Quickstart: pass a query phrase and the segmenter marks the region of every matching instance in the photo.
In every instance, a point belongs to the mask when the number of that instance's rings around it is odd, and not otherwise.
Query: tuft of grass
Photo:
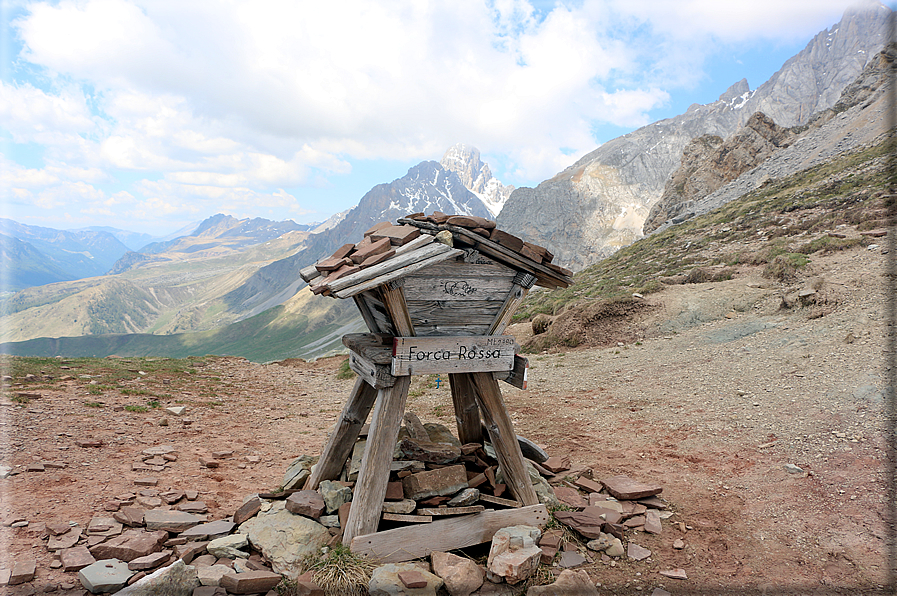
[[[357,374],[349,367],[349,360],[347,357],[340,365],[336,377],[340,380],[346,380],[354,378]]]
[[[797,253],[789,253],[777,256],[767,264],[762,273],[765,278],[787,283],[797,279],[798,270],[803,268],[809,263],[809,259],[803,254]]]
[[[147,403],[148,407],[153,409],[161,407],[160,401],[152,400]]]
[[[25,396],[16,394],[18,395],[12,395],[11,399],[14,403],[18,404],[23,405],[30,403],[30,399]]]
[[[93,401],[88,401],[84,402],[84,407],[95,408],[99,408],[106,407],[104,406],[106,405],[101,402]]]
[[[303,562],[304,571],[311,571],[313,580],[323,588],[326,596],[367,596],[371,574],[377,566],[373,561],[354,555],[347,546],[339,545],[307,557]],[[293,596],[288,592],[281,592],[282,596]]]
[[[136,413],[145,413],[149,411],[149,408],[146,406],[129,404],[124,407],[125,411]]]

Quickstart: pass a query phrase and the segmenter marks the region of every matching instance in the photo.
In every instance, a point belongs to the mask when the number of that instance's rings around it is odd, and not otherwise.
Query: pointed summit
[[[494,178],[488,165],[481,160],[479,150],[474,147],[460,143],[448,148],[439,164],[446,170],[455,172],[459,177],[466,188],[478,196],[485,205],[493,217],[497,216],[513,190],[514,186],[504,186],[501,182]]]

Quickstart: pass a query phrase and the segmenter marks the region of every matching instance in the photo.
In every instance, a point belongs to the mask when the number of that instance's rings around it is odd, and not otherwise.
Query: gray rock
[[[175,510],[147,510],[144,514],[144,521],[145,525],[148,530],[164,530],[170,532],[182,532],[190,528],[206,521],[206,517]]]
[[[794,464],[789,463],[784,465],[783,467],[785,471],[791,474],[803,474],[804,470],[798,466]]]
[[[305,455],[301,455],[290,463],[284,475],[282,485],[285,490],[300,488],[311,474],[311,468],[317,461],[317,457]]]
[[[211,566],[198,567],[196,571],[199,582],[204,586],[218,586],[222,577],[235,571],[224,565],[213,565]]]
[[[599,592],[585,570],[575,571],[567,569],[560,573],[555,583],[550,585],[536,586],[532,587],[528,590],[527,594],[531,596],[598,596]]]
[[[230,521],[224,520],[215,520],[217,521],[199,524],[187,529],[180,533],[180,537],[186,538],[189,541],[200,541],[213,540],[227,535],[231,533],[236,524]]]
[[[388,501],[383,503],[382,506],[381,511],[385,513],[404,514],[410,514],[416,509],[417,505],[416,501],[409,499],[404,499],[400,501]]]
[[[326,527],[331,528],[340,528],[339,515],[323,515],[318,518],[318,522]]]
[[[200,585],[194,566],[186,565],[183,561],[179,560],[172,565],[161,568],[137,581],[131,585],[118,592],[114,596],[191,596],[193,592]]]
[[[262,553],[271,564],[275,572],[283,574],[295,579],[301,570],[300,562],[305,556],[316,552],[330,541],[331,536],[326,527],[305,517],[292,514],[286,510],[283,501],[277,501],[268,512],[261,512],[251,519],[240,525],[238,531],[247,536],[251,545]]]
[[[218,558],[243,558],[248,557],[248,553],[241,550],[249,545],[248,539],[245,534],[234,534],[232,535],[224,536],[211,541],[207,546],[208,553]]]
[[[442,424],[429,422],[423,425],[429,437],[429,441],[433,443],[447,443],[456,447],[460,448],[462,443],[455,437],[449,428]]]
[[[384,564],[374,570],[368,587],[370,596],[436,596],[438,591],[443,585],[443,580],[437,576],[427,572],[414,563]],[[427,580],[427,586],[422,588],[406,588],[397,575],[403,572],[418,572]]]
[[[340,506],[352,500],[352,490],[336,482],[325,480],[320,483],[319,490],[324,500],[327,514],[332,514],[339,510]]]
[[[77,574],[84,588],[93,593],[114,592],[124,587],[129,579],[136,573],[128,569],[127,563],[116,559],[103,559],[81,569]]]
[[[480,497],[480,491],[475,488],[468,488],[461,491],[446,503],[450,507],[459,507],[472,505],[478,501]]]

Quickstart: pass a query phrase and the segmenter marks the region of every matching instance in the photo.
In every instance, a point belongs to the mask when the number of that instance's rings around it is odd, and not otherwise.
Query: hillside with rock
[[[554,177],[533,188],[518,188],[512,194],[497,220],[501,227],[548,248],[557,256],[560,263],[577,271],[639,238],[650,207],[659,200],[670,176],[681,164],[680,158],[685,147],[698,136],[713,135],[725,139],[742,127],[755,112],[763,112],[780,126],[791,127],[806,124],[814,113],[834,106],[844,88],[859,76],[868,60],[885,46],[889,8],[879,5],[868,9],[848,10],[838,24],[816,36],[799,54],[788,60],[778,72],[754,91],[750,91],[746,81],[737,82],[711,104],[691,106],[684,114],[656,122],[606,143]]]

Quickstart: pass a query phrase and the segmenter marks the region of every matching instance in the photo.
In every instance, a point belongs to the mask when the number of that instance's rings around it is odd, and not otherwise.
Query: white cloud
[[[45,196],[84,196],[85,210],[123,208],[107,202],[121,189],[110,189],[100,198],[75,182],[97,186],[101,177],[119,171],[145,173],[147,178],[128,187],[130,216],[152,218],[164,213],[194,216],[217,204],[250,214],[254,206],[300,213],[299,201],[281,189],[320,183],[321,176],[349,173],[351,159],[433,159],[458,140],[477,145],[484,154],[505,155],[510,171],[524,179],[540,180],[555,174],[597,144],[590,131],[604,123],[634,127],[651,121],[650,112],[669,100],[669,89],[696,83],[707,52],[748,39],[788,40],[808,35],[836,21],[847,4],[842,0],[739,0],[591,0],[554,6],[542,19],[527,0],[459,0],[449,3],[355,1],[339,3],[286,0],[190,0],[66,0],[29,3],[27,13],[14,23],[23,45],[21,57],[46,75],[46,91],[26,82],[0,83],[0,116],[15,141],[46,145],[46,168],[13,173],[26,181],[15,187],[40,193],[40,179],[52,190]],[[64,164],[91,173],[81,180],[51,170]]]

